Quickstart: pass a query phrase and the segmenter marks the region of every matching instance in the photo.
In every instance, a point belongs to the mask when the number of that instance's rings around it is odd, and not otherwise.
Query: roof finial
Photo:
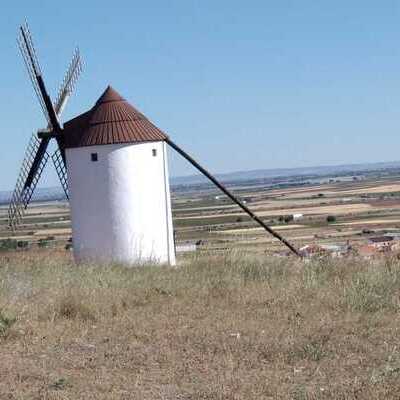
[[[125,99],[110,85],[108,85],[106,89],[96,103],[97,104],[99,104],[107,102],[120,101],[124,101]]]

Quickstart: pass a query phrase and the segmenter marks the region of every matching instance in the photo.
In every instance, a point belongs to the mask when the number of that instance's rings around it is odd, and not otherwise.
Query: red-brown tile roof
[[[65,148],[69,148],[99,145],[156,141],[166,140],[167,137],[161,130],[154,125],[141,113],[131,105],[112,88],[109,86],[102,95],[91,110],[78,116],[64,124],[64,134],[63,139]]]

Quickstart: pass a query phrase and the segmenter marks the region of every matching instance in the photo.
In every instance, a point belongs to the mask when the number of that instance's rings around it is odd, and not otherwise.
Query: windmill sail
[[[78,79],[83,69],[82,61],[81,61],[79,49],[77,48],[69,65],[66,73],[60,87],[54,106],[54,110],[58,119],[59,119],[74,89]],[[57,136],[56,138],[58,145],[58,151],[52,155],[54,164],[62,186],[68,199],[68,191],[66,186],[66,169],[65,150],[62,142]],[[58,162],[60,162],[64,165],[59,165]]]
[[[44,115],[48,123],[46,131],[51,134],[38,138],[34,135],[29,143],[25,158],[16,185],[9,208],[9,225],[14,229],[19,222],[32,197],[34,191],[41,176],[49,157],[47,150],[51,137],[55,137],[58,144],[58,150],[53,155],[53,161],[62,186],[68,198],[68,190],[66,182],[66,174],[65,153],[62,143],[59,139],[61,132],[61,127],[59,123],[59,118],[66,105],[71,95],[82,70],[82,64],[79,51],[80,50],[76,49],[60,87],[57,98],[53,105],[46,89],[30,31],[26,22],[20,29],[17,41],[26,67],[35,92]]]
[[[51,125],[56,134],[61,133],[61,128],[52,103],[45,86],[40,67],[31,35],[27,24],[20,27],[20,33],[17,40],[30,77],[39,101],[42,107],[42,109],[46,118]]]
[[[42,93],[39,85],[37,77],[41,75],[41,71],[30,31],[26,22],[25,24],[20,27],[20,31],[17,40],[18,45],[22,56],[30,79],[43,113],[45,117],[50,125],[50,119]]]
[[[67,172],[65,164],[60,149],[57,149],[53,154],[51,157],[61,184],[67,199],[69,199],[68,185],[67,178]]]
[[[58,118],[60,117],[75,87],[76,83],[83,68],[80,56],[79,49],[76,49],[60,87],[56,101],[54,105],[54,108]],[[69,198],[67,179],[67,170],[65,160],[65,150],[63,144],[59,141],[59,148],[52,154],[52,160],[61,184],[67,199]]]
[[[59,126],[55,112],[43,82],[41,69],[38,60],[30,31],[26,23],[20,27],[20,32],[18,36],[17,41],[36,95],[43,112],[48,122],[48,127],[58,130]],[[43,155],[45,154],[50,140],[48,137],[44,139],[41,139],[36,153],[32,161],[30,160],[31,167],[28,172],[23,187],[24,190],[30,188],[34,180],[36,179]]]
[[[77,81],[83,69],[82,61],[81,61],[79,49],[77,48],[74,53],[71,61],[69,65],[66,73],[60,87],[56,100],[54,104],[54,109],[59,119],[75,87]]]
[[[9,221],[9,225],[13,230],[19,224],[23,215],[24,211],[28,205],[42,173],[47,163],[49,156],[46,150],[42,155],[36,173],[29,187],[26,187],[25,183],[34,162],[35,156],[38,152],[40,147],[40,142],[34,133],[33,134],[28,145],[25,155],[17,181],[10,203],[8,213]]]

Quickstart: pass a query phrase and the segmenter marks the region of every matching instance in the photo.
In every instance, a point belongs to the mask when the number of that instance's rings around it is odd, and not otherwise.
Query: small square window
[[[157,155],[157,150],[156,149],[152,149],[152,153],[153,157],[156,157]]]
[[[91,153],[91,161],[93,162],[97,162],[98,160],[98,154],[96,153]]]

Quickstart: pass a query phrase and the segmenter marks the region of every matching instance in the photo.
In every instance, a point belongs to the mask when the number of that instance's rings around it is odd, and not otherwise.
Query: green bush
[[[289,223],[289,222],[293,221],[294,217],[293,219],[293,215],[287,215],[286,217],[285,215],[284,221],[285,223]]]
[[[46,239],[42,238],[40,239],[39,239],[38,243],[38,247],[41,248],[45,248],[49,246],[49,241]]]
[[[10,317],[5,315],[1,309],[0,312],[0,337],[5,337],[8,335],[9,331],[12,326],[16,321],[16,318]]]
[[[17,248],[20,249],[28,249],[29,247],[29,243],[30,242],[21,240],[17,242]]]
[[[336,217],[332,215],[328,215],[326,219],[327,222],[330,223],[336,222]]]
[[[13,239],[7,238],[9,239],[6,239],[0,240],[0,251],[4,251],[13,250],[17,249],[18,245],[18,241]]]

